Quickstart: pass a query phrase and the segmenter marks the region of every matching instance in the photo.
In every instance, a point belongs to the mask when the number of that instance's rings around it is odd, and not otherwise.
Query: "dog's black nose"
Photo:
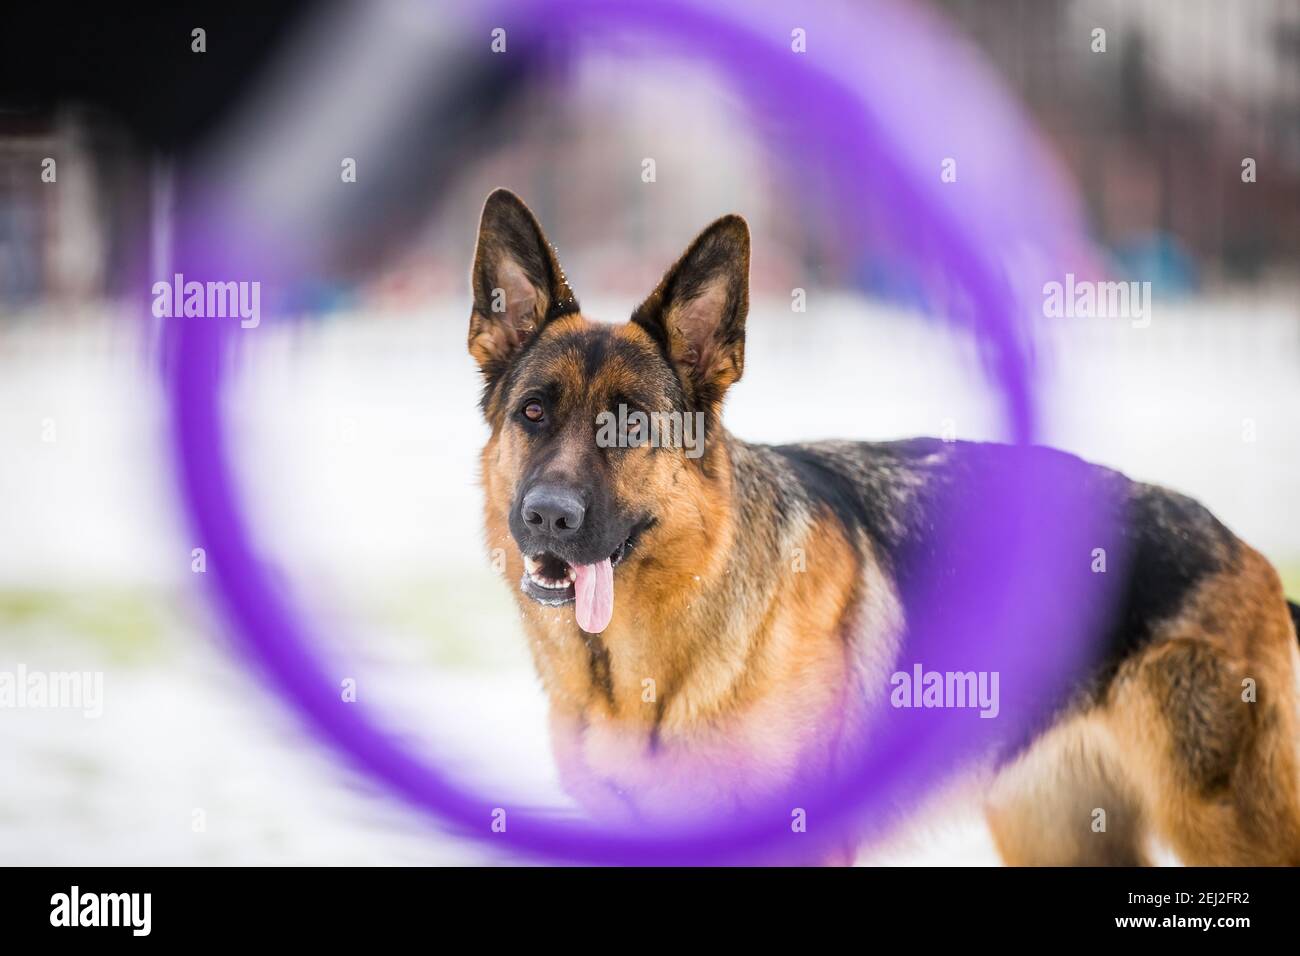
[[[572,537],[580,528],[585,514],[585,507],[577,494],[564,488],[551,485],[539,485],[529,490],[523,500],[521,508],[523,520],[528,527],[535,532],[558,538]]]

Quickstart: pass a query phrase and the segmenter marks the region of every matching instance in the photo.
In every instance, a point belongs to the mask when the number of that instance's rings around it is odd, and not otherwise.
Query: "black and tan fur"
[[[543,606],[516,589],[538,672],[550,701],[554,748],[566,787],[596,815],[638,819],[698,807],[724,811],[800,776],[834,770],[867,708],[882,699],[907,633],[909,580],[955,557],[927,551],[928,536],[971,485],[1019,464],[1002,446],[920,440],[763,446],[727,434],[719,419],[724,393],[743,373],[750,236],[742,218],[726,216],[704,231],[625,325],[596,324],[583,317],[552,248],[519,198],[501,189],[485,204],[474,267],[469,349],[484,373],[483,411],[492,431],[481,458],[488,548],[502,550],[511,587],[523,576],[520,497],[539,482],[571,489],[586,504],[586,519],[565,560],[585,563],[629,542],[615,571],[616,600],[611,625],[598,636],[580,631],[569,608]],[[988,791],[987,814],[999,851],[1009,864],[1144,864],[1152,837],[1165,842],[1188,864],[1300,864],[1300,725],[1296,623],[1273,567],[1195,501],[1043,448],[1033,452],[1062,479],[1084,483],[1117,509],[1116,553],[1127,555],[1118,611],[1074,697],[1039,734],[1000,762]],[[643,408],[702,412],[708,422],[703,456],[693,461],[676,448],[597,448],[594,418],[621,401]],[[807,573],[788,573],[798,548],[819,556]],[[1109,807],[1107,832],[1093,833],[1091,810]],[[520,415],[530,401],[545,409],[540,425]],[[1243,703],[1243,679],[1257,682],[1258,701]]]

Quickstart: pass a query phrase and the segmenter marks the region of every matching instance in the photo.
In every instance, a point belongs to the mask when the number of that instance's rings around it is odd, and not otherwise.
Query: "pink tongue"
[[[612,563],[608,558],[598,564],[584,565],[575,565],[575,614],[577,622],[584,631],[594,634],[601,633],[608,625],[612,617],[613,603]]]

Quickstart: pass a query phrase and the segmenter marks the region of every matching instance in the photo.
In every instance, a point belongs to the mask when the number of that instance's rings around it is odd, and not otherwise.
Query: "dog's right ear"
[[[468,335],[469,350],[490,384],[504,371],[526,343],[551,319],[580,309],[555,254],[530,210],[513,192],[499,188],[487,197],[481,218],[472,273],[473,308]]]

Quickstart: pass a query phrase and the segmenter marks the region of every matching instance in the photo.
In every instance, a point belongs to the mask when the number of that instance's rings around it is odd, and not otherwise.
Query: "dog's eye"
[[[534,423],[539,422],[544,418],[544,410],[540,402],[535,400],[531,400],[523,406],[521,411],[525,418]]]

